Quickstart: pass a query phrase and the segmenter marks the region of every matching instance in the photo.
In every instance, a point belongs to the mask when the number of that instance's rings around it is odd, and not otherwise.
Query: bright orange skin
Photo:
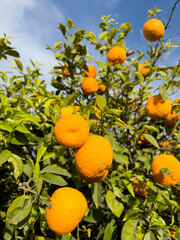
[[[111,48],[108,53],[107,56],[107,58],[108,62],[112,62],[114,64],[112,65],[121,64],[125,61],[126,57],[126,52],[124,48],[118,46],[114,46],[116,47]]]
[[[58,143],[68,148],[77,148],[84,144],[88,137],[89,133],[89,126],[82,116],[80,116],[76,114],[69,114],[60,118],[57,122],[54,129],[54,135]]]
[[[176,113],[180,111],[180,106],[173,106],[172,111],[172,113],[169,113],[166,118],[166,123],[168,127],[173,128],[180,119],[180,114],[178,114]],[[176,99],[175,102],[179,103],[180,101],[180,99]],[[180,125],[180,124],[178,125],[179,127]]]
[[[47,223],[50,229],[60,235],[68,234],[69,233],[73,231],[77,226],[85,214],[87,209],[87,202],[83,194],[79,191],[73,188],[69,187],[63,187],[58,189],[53,193],[52,198],[50,202],[51,208],[47,207],[46,212],[46,217]]]
[[[95,106],[92,106],[93,108],[96,112],[95,111],[95,116],[99,119],[101,119],[101,113],[99,109]]]
[[[152,162],[151,166],[154,180],[158,183],[165,186],[169,185],[173,185],[177,184],[180,180],[180,163],[172,154],[170,155],[166,154],[162,154],[158,156],[157,156]],[[160,170],[163,168],[168,168],[170,169],[172,174],[170,175],[166,174],[165,172],[161,173],[160,174]]]
[[[88,77],[84,79],[81,85],[82,90],[84,93],[84,94],[88,95],[92,95],[98,91],[98,83],[96,79],[91,77]]]
[[[98,85],[98,89],[97,93],[99,94],[103,94],[106,90],[106,86],[103,84],[99,82]]]
[[[96,76],[97,70],[94,66],[90,65],[87,66],[88,69],[89,70],[84,72],[86,77],[90,77],[95,78]]]
[[[160,94],[156,95],[155,95],[149,98],[145,106],[145,111],[146,115],[153,119],[161,119],[166,118],[167,115],[171,112],[172,106],[171,100],[169,98],[164,102],[160,95]]]
[[[41,95],[40,95],[37,93],[33,93],[33,97],[34,95],[39,101],[41,99]]]
[[[144,134],[141,134],[139,138],[140,138],[141,142],[145,144],[149,143],[149,141],[142,135]],[[143,133],[147,133],[147,131],[146,129]]]
[[[136,180],[134,180],[133,185],[134,191],[137,196],[138,196],[146,197],[147,199],[148,195],[147,191],[143,190],[138,181]],[[148,183],[144,183],[144,181],[142,184],[145,189],[148,189],[149,187]]]
[[[64,70],[63,71],[63,75],[66,77],[70,76],[72,74],[67,70],[68,68],[68,64],[64,65],[66,66]]]
[[[150,69],[146,67],[146,64],[141,64],[140,67],[140,72],[143,76],[147,76],[148,72],[149,74]]]
[[[61,117],[66,115],[71,114],[75,112],[75,108],[74,110],[73,106],[69,106],[65,107],[62,107],[60,110]]]
[[[147,39],[149,41],[154,42],[160,40],[160,39],[164,34],[164,26],[162,22],[159,20],[154,18],[149,20],[144,24],[143,29],[143,34],[146,40]]]
[[[105,138],[101,136],[96,135],[92,135],[90,136],[89,136],[86,142],[80,148],[76,149],[75,156],[75,164],[78,175],[83,179],[88,182],[98,182],[103,180],[107,175],[111,166],[113,159],[113,154],[111,146],[108,140]]]

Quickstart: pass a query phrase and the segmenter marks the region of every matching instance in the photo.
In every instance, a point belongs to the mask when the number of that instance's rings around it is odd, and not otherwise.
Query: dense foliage
[[[92,32],[87,32],[74,26],[72,20],[68,20],[66,26],[60,23],[58,27],[64,38],[64,42],[56,42],[53,47],[46,47],[53,52],[57,62],[51,73],[51,83],[56,91],[49,91],[41,73],[41,68],[31,60],[32,66],[25,69],[17,51],[12,48],[9,37],[5,36],[0,39],[0,52],[1,58],[7,59],[9,55],[14,57],[12,63],[15,69],[19,71],[18,75],[0,71],[1,82],[0,89],[0,195],[1,202],[0,219],[1,239],[36,239],[41,240],[60,239],[64,240],[87,239],[113,239],[131,240],[142,239],[146,240],[153,239],[165,240],[171,239],[172,230],[176,232],[176,239],[180,239],[180,183],[173,186],[164,186],[155,182],[152,176],[151,163],[154,158],[161,154],[172,154],[180,161],[180,137],[178,121],[173,128],[168,126],[165,119],[151,119],[145,114],[144,107],[149,97],[155,94],[160,94],[163,100],[171,99],[173,106],[178,106],[178,102],[174,101],[180,92],[180,63],[174,66],[163,66],[162,61],[178,44],[173,42],[175,36],[166,36],[166,32],[158,42],[151,43],[144,40],[144,44],[148,45],[149,49],[145,54],[140,51],[134,51],[126,46],[126,36],[131,33],[131,23],[118,24],[108,16],[102,16],[99,26],[102,32],[98,37]],[[61,107],[80,105],[79,115],[86,114],[91,134],[103,136],[110,141],[113,151],[114,159],[108,175],[103,181],[95,183],[89,183],[81,179],[76,173],[74,161],[75,150],[66,148],[56,142],[54,135],[54,129],[57,119],[61,117],[60,111]],[[67,186],[75,188],[84,194],[88,203],[88,209],[84,218],[73,232],[66,235],[60,236],[51,231],[47,225],[45,212],[48,200],[54,191],[61,186]],[[106,86],[106,91],[102,94],[85,95],[81,88],[82,79],[86,78],[84,72],[93,61],[96,65],[98,72],[95,78]],[[124,63],[114,65],[106,60],[107,53],[113,46],[120,46],[126,49],[127,56]],[[148,183],[147,197],[136,195],[132,184],[136,179],[144,189],[143,183]],[[140,72],[140,66],[143,62],[151,70],[144,77]],[[97,56],[91,56],[88,52],[88,47],[91,43]],[[149,12],[149,17],[155,17],[159,10],[155,8]],[[171,14],[170,19],[165,25],[165,30],[170,27]],[[98,118],[95,110],[92,106],[97,107],[100,111]],[[146,141],[142,142],[139,137],[143,134]],[[63,74],[65,67],[69,74]],[[96,60],[102,57],[102,62]],[[164,171],[169,174],[168,169]]]

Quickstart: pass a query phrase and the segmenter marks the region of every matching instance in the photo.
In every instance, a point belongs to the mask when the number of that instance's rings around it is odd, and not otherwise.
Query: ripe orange
[[[100,82],[98,84],[98,89],[97,93],[99,94],[103,94],[106,90],[106,86]]]
[[[173,185],[177,184],[180,180],[180,163],[171,153],[170,155],[166,154],[162,154],[153,159],[151,166],[154,180],[158,183],[165,186],[168,185]],[[171,170],[171,174],[170,175],[164,172],[161,173],[160,170],[164,168],[167,168]]]
[[[180,114],[178,114],[176,113],[180,111],[180,106],[173,106],[172,111],[172,113],[169,113],[166,118],[166,123],[168,127],[173,128],[180,119]],[[176,99],[175,101],[176,103],[180,103],[180,99]],[[180,124],[178,125],[179,127],[180,125]]]
[[[61,114],[61,117],[66,115],[71,114],[75,112],[75,110],[73,106],[66,106],[68,107],[63,107],[61,108],[59,113]]]
[[[140,138],[140,141],[144,144],[150,143],[149,142],[143,135],[142,133],[139,138]],[[142,132],[146,134],[148,131],[146,130]]]
[[[47,223],[50,229],[60,235],[63,235],[72,232],[77,226],[85,214],[87,209],[87,202],[83,194],[79,191],[73,188],[69,187],[64,187],[57,189],[53,194],[50,202],[51,208],[47,207],[46,212],[46,217]]]
[[[79,147],[83,144],[84,144],[88,137],[89,133],[89,126],[82,116],[75,114],[69,114],[60,118],[57,122],[54,129],[54,135],[58,143],[66,147],[71,148],[75,148]]]
[[[96,79],[91,77],[88,77],[84,79],[81,85],[82,90],[84,93],[84,94],[88,95],[92,95],[98,91],[98,83]]]
[[[108,62],[112,62],[114,64],[112,65],[121,64],[125,61],[126,57],[126,52],[124,48],[118,46],[114,46],[116,47],[111,48],[108,53],[107,56],[107,58]]]
[[[103,180],[107,175],[111,166],[113,159],[113,154],[111,146],[108,140],[105,138],[101,136],[95,135],[90,135],[87,140],[81,147],[76,149],[75,156],[75,164],[77,172],[80,177],[86,181],[91,182],[98,182]]]
[[[148,193],[147,193],[146,189],[150,188],[149,187],[148,183],[143,183],[145,182],[142,183],[143,189],[137,180],[134,180],[133,182],[133,186],[135,194],[138,196],[143,196],[144,197],[145,195],[146,199],[148,197]]]
[[[164,101],[159,93],[158,95],[155,95],[149,98],[145,106],[145,112],[150,118],[155,119],[161,119],[166,118],[167,115],[171,112],[172,104],[170,99],[168,98],[164,103]]]
[[[37,98],[39,101],[41,99],[41,95],[40,95],[37,93],[33,93],[33,96]]]
[[[66,64],[64,70],[62,72],[65,77],[67,77],[71,75],[71,74],[68,70],[68,64]]]
[[[143,76],[147,76],[148,72],[149,74],[150,69],[146,67],[146,64],[140,64],[140,72]]]
[[[86,77],[90,77],[95,78],[96,76],[97,70],[94,66],[90,65],[87,66],[88,69],[89,70],[84,72]]]
[[[143,29],[143,34],[144,36],[147,40],[152,42],[160,40],[161,36],[162,37],[164,33],[164,27],[163,23],[159,20],[154,18],[149,20],[144,24]]]

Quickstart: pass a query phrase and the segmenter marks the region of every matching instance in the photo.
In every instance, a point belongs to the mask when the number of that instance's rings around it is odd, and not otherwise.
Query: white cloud
[[[0,15],[0,37],[3,37],[4,32],[8,35],[13,35],[12,46],[16,48],[19,52],[21,56],[21,60],[25,66],[29,65],[30,63],[29,59],[39,62],[47,66],[44,70],[48,72],[50,69],[49,61],[55,64],[56,61],[54,57],[52,52],[47,50],[45,44],[53,44],[49,42],[53,42],[54,43],[60,39],[53,39],[53,37],[58,31],[55,27],[59,25],[59,22],[64,22],[64,16],[60,9],[56,6],[50,1],[46,0],[1,0]]]

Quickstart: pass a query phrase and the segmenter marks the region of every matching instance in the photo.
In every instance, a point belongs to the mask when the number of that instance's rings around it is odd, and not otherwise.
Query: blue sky
[[[0,25],[0,37],[3,37],[4,32],[8,35],[13,35],[12,45],[18,50],[21,56],[21,60],[25,66],[30,65],[29,57],[33,60],[45,64],[43,71],[45,73],[51,70],[50,62],[55,65],[56,61],[52,52],[47,50],[45,44],[53,46],[55,42],[63,40],[61,33],[56,27],[58,26],[61,21],[65,25],[68,19],[72,19],[75,25],[80,29],[84,29],[87,31],[92,31],[97,35],[101,33],[100,29],[98,26],[101,20],[101,15],[110,15],[120,25],[124,22],[130,22],[132,25],[132,33],[125,39],[127,48],[134,50],[140,49],[139,50],[143,51],[147,50],[146,41],[142,34],[142,28],[148,16],[147,9],[154,9],[155,6],[163,11],[156,14],[159,19],[163,18],[166,24],[167,22],[172,8],[176,0],[123,0],[1,0],[0,14],[1,18]],[[169,35],[180,32],[180,1],[175,10],[173,15],[170,29],[167,30],[165,34]],[[179,48],[172,51],[172,54],[165,59],[166,63],[172,65],[178,63],[180,52]],[[175,40],[180,41],[179,35]]]

